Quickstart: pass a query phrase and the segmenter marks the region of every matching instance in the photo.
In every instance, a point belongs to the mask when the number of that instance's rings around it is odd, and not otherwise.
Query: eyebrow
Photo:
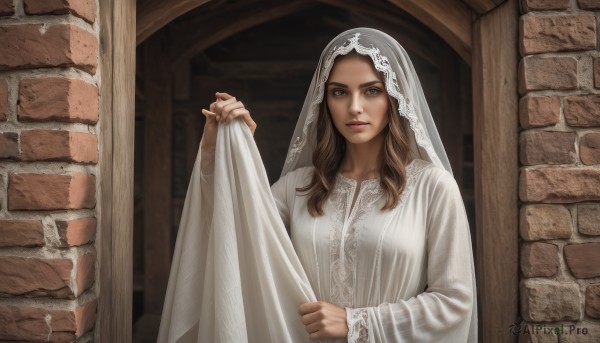
[[[377,80],[374,81],[372,81],[359,85],[359,88],[363,88],[375,84],[384,82]],[[348,88],[348,86],[342,83],[336,82],[328,82],[327,86],[334,85],[345,88]]]

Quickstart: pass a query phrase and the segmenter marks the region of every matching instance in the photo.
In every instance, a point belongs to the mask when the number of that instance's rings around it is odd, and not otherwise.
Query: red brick
[[[49,67],[76,67],[91,73],[95,73],[98,57],[98,41],[94,35],[73,24],[60,24],[51,26],[46,29],[40,24],[20,24],[16,25],[0,25],[0,41],[4,43],[0,45],[0,70],[10,70]]]
[[[580,301],[581,296],[578,285],[574,283],[560,283],[543,279],[527,279],[521,283],[521,314],[526,321],[533,322],[555,321],[568,320],[579,320],[581,316]]]
[[[89,243],[93,241],[96,230],[96,218],[91,217],[89,218],[83,218],[66,221],[56,221],[56,223],[61,242],[63,246],[77,246]]]
[[[524,12],[527,12],[535,10],[562,10],[570,8],[570,0],[523,0],[522,3]]]
[[[556,96],[525,96],[520,99],[519,110],[521,126],[526,129],[530,128],[554,125],[560,122],[560,99]]]
[[[563,239],[571,237],[573,230],[573,226],[571,214],[566,207],[558,205],[532,204],[528,204],[521,207],[520,212],[520,217],[519,228],[521,236],[524,240],[529,241],[552,239]]]
[[[600,8],[600,1],[598,0],[578,0],[578,2],[579,8],[584,9],[599,10]]]
[[[577,220],[579,232],[586,235],[590,235],[595,236],[600,235],[600,203],[587,203],[583,204],[577,204],[578,222]]]
[[[560,262],[559,261],[558,248],[556,245],[542,242],[534,242],[536,243],[524,244],[521,250],[521,269],[525,277],[549,277],[553,276],[557,273]]]
[[[45,342],[51,330],[45,319],[48,312],[44,309],[28,307],[14,306],[0,306],[0,340],[39,342]]]
[[[576,162],[576,155],[575,146],[576,134],[572,132],[533,131],[529,130],[521,132],[520,139],[520,159],[522,164],[527,165],[550,164],[571,164]]]
[[[2,282],[0,282],[0,294],[18,296],[47,296],[59,298],[74,298],[74,292],[71,288],[71,272],[73,268],[73,262],[69,259],[53,259],[27,258],[12,256],[0,256],[0,275],[2,275]]]
[[[21,132],[21,159],[26,161],[47,160],[53,160],[73,162],[94,163],[98,162],[97,143],[96,136],[90,133],[55,130],[30,130]]]
[[[98,90],[96,86],[78,79],[60,78],[39,78],[37,79],[29,79],[21,81],[19,89],[19,95],[18,118],[22,121],[44,121],[53,120],[65,122],[78,122],[92,124],[98,122]]]
[[[570,96],[564,98],[564,113],[567,123],[571,126],[581,127],[600,126],[600,95],[594,95]]]
[[[600,284],[591,284],[586,288],[585,307],[585,313],[590,317],[600,319]]]
[[[78,257],[77,262],[76,282],[77,288],[76,296],[80,295],[86,290],[90,288],[93,284],[95,279],[95,265],[96,257],[95,253],[88,253]]]
[[[14,0],[0,0],[0,16],[9,16],[14,14]]]
[[[8,85],[6,80],[0,79],[0,121],[5,121],[7,118],[9,108],[8,105]]]
[[[525,202],[564,203],[570,203],[584,201],[600,200],[600,169],[582,168],[525,168],[521,171],[519,183],[519,191],[520,199]]]
[[[45,245],[44,236],[44,232],[42,222],[39,220],[0,220],[0,247],[28,247],[41,246]]]
[[[24,0],[24,9],[27,14],[64,14],[69,13],[92,23],[94,22],[96,11],[95,0],[42,0],[44,1],[36,0]]]
[[[0,133],[0,159],[6,158],[17,159],[19,156],[18,137],[18,133],[6,132],[4,133]]]
[[[563,250],[567,264],[573,275],[577,278],[591,278],[600,276],[600,242],[591,242],[593,243],[571,244],[564,246]]]
[[[596,19],[593,14],[583,13],[571,15],[527,15],[521,16],[520,23],[520,47],[522,55],[526,55],[547,52],[590,50],[596,49]]]
[[[50,311],[51,316],[50,323],[53,334],[69,334],[76,338],[80,337],[91,329],[94,325],[96,319],[97,301],[95,299],[83,304],[72,310],[60,310]]]
[[[529,56],[522,59],[519,65],[519,92],[522,94],[528,91],[537,90],[568,90],[577,88],[577,60],[572,57],[547,57]]]
[[[61,175],[39,174],[10,174],[9,178],[8,195],[8,206],[9,210],[46,210],[69,209],[94,208],[95,204],[95,175],[89,174],[71,174]]]
[[[589,165],[600,164],[600,132],[595,132],[584,135],[580,140],[580,155],[581,161],[585,164]]]

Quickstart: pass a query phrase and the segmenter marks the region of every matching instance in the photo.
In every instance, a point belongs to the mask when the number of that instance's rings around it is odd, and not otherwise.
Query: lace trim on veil
[[[430,141],[426,135],[423,127],[416,115],[412,104],[401,94],[396,75],[391,66],[387,57],[380,54],[379,48],[372,46],[369,48],[362,46],[359,42],[360,33],[356,33],[340,46],[334,47],[332,52],[326,59],[324,63],[324,70],[317,85],[316,92],[317,92],[315,100],[311,103],[307,117],[302,133],[302,137],[296,137],[286,160],[286,165],[292,163],[306,143],[308,127],[315,119],[319,105],[323,101],[324,87],[334,63],[335,58],[340,55],[345,55],[354,49],[360,54],[369,56],[372,60],[377,71],[384,72],[386,91],[397,100],[399,105],[398,110],[401,115],[408,119],[410,127],[414,133],[417,144],[425,149],[434,163],[441,165]]]

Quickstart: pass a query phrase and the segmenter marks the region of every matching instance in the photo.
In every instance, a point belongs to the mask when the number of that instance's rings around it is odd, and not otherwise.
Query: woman
[[[476,342],[476,294],[470,235],[463,203],[414,69],[405,51],[395,40],[383,32],[366,28],[345,31],[329,43],[322,54],[296,127],[281,177],[271,188],[277,209],[289,233],[295,250],[317,299],[300,305],[298,318],[311,339],[356,342]],[[219,126],[240,118],[253,134],[257,126],[242,103],[227,93],[216,93],[216,101],[203,113],[207,118],[201,146],[202,173],[208,185],[211,181],[215,144]]]

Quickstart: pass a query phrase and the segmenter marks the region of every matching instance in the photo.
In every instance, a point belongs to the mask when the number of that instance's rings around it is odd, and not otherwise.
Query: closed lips
[[[363,125],[367,124],[366,122],[354,121],[347,124],[348,125]]]

